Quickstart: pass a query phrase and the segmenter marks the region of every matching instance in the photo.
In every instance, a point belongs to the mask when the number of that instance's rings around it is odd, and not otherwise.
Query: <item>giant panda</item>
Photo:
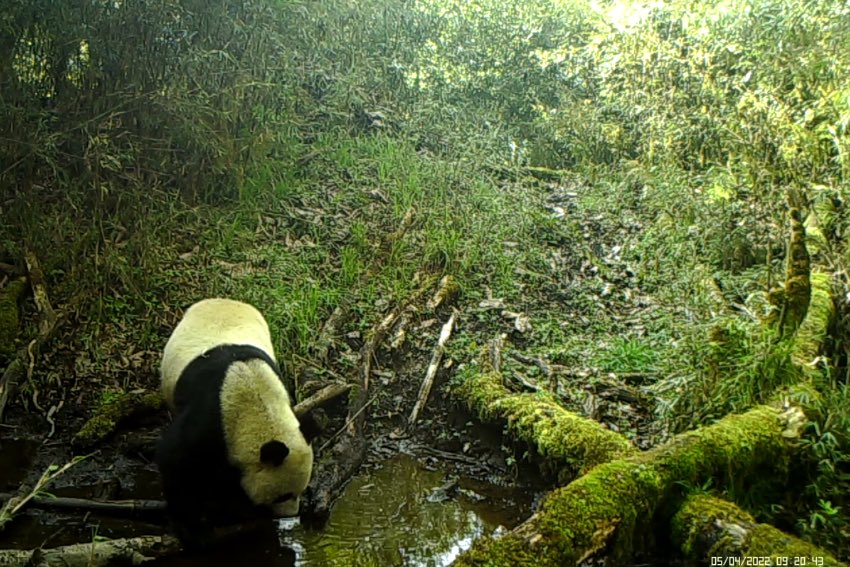
[[[309,482],[313,464],[312,440],[320,431],[310,415],[300,419],[293,413],[294,395],[288,392],[275,357],[268,326],[260,312],[250,305],[235,300],[216,298],[201,300],[187,310],[165,345],[161,366],[161,390],[174,418],[157,445],[156,461],[161,474],[163,491],[176,533],[186,548],[202,548],[209,544],[213,524],[243,520],[264,512],[276,517],[298,515],[299,498]]]

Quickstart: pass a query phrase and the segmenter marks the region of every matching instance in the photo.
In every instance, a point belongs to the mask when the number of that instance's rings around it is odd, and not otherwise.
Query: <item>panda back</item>
[[[177,383],[190,363],[213,348],[225,345],[247,345],[259,349],[275,363],[275,358],[268,325],[260,312],[251,305],[230,299],[216,298],[203,300],[191,306],[173,332],[164,349],[161,367],[161,386],[164,399],[174,409],[174,394]]]

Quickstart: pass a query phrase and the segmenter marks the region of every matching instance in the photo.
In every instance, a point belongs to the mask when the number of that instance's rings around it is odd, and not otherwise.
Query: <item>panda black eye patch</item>
[[[274,504],[278,504],[286,502],[293,499],[295,494],[291,493],[287,493],[281,496],[280,496],[273,501]]]

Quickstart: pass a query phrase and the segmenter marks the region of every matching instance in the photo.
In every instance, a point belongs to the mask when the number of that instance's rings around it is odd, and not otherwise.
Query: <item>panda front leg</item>
[[[204,496],[198,493],[190,487],[185,485],[181,487],[164,487],[165,496],[168,503],[168,510],[174,534],[180,541],[186,551],[199,551],[204,550],[212,546],[215,540],[213,526],[205,512]]]
[[[165,432],[158,445],[156,460],[161,476],[163,494],[167,503],[167,508],[174,532],[185,548],[189,550],[199,550],[210,546],[213,542],[213,530],[206,513],[211,494],[209,483],[202,465],[207,462],[206,455],[192,449],[198,444],[187,442],[184,416],[180,416]],[[190,436],[189,441],[195,441]]]

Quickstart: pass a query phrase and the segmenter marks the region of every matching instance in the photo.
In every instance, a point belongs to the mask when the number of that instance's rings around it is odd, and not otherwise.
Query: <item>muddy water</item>
[[[320,531],[311,531],[284,521],[279,524],[280,544],[295,551],[295,564],[301,566],[348,565],[380,565],[441,566],[448,565],[477,538],[490,533],[500,525],[511,527],[529,513],[530,496],[519,491],[462,479],[453,486],[442,472],[427,470],[415,459],[401,455],[384,463],[374,470],[353,479],[333,509],[329,523]]]
[[[198,556],[179,555],[146,564],[159,567],[220,566],[343,566],[376,565],[444,566],[449,564],[477,538],[490,533],[500,525],[512,527],[530,514],[532,492],[462,478],[452,483],[445,472],[427,469],[421,462],[405,455],[399,455],[367,470],[351,481],[333,509],[329,522],[320,529],[308,529],[292,521],[275,522],[222,543],[209,553]],[[130,520],[69,513],[65,514],[33,510],[16,519],[0,537],[0,548],[49,547],[87,541],[96,536],[114,538],[163,532],[162,525]],[[122,498],[157,498],[159,480],[151,467],[130,469],[92,460],[78,466],[76,479],[66,478],[67,485],[51,491],[57,495],[88,497],[97,496],[93,479],[103,480],[103,470],[109,470],[123,481]],[[12,490],[23,478],[36,448],[34,444],[4,441],[0,453],[0,489]]]

